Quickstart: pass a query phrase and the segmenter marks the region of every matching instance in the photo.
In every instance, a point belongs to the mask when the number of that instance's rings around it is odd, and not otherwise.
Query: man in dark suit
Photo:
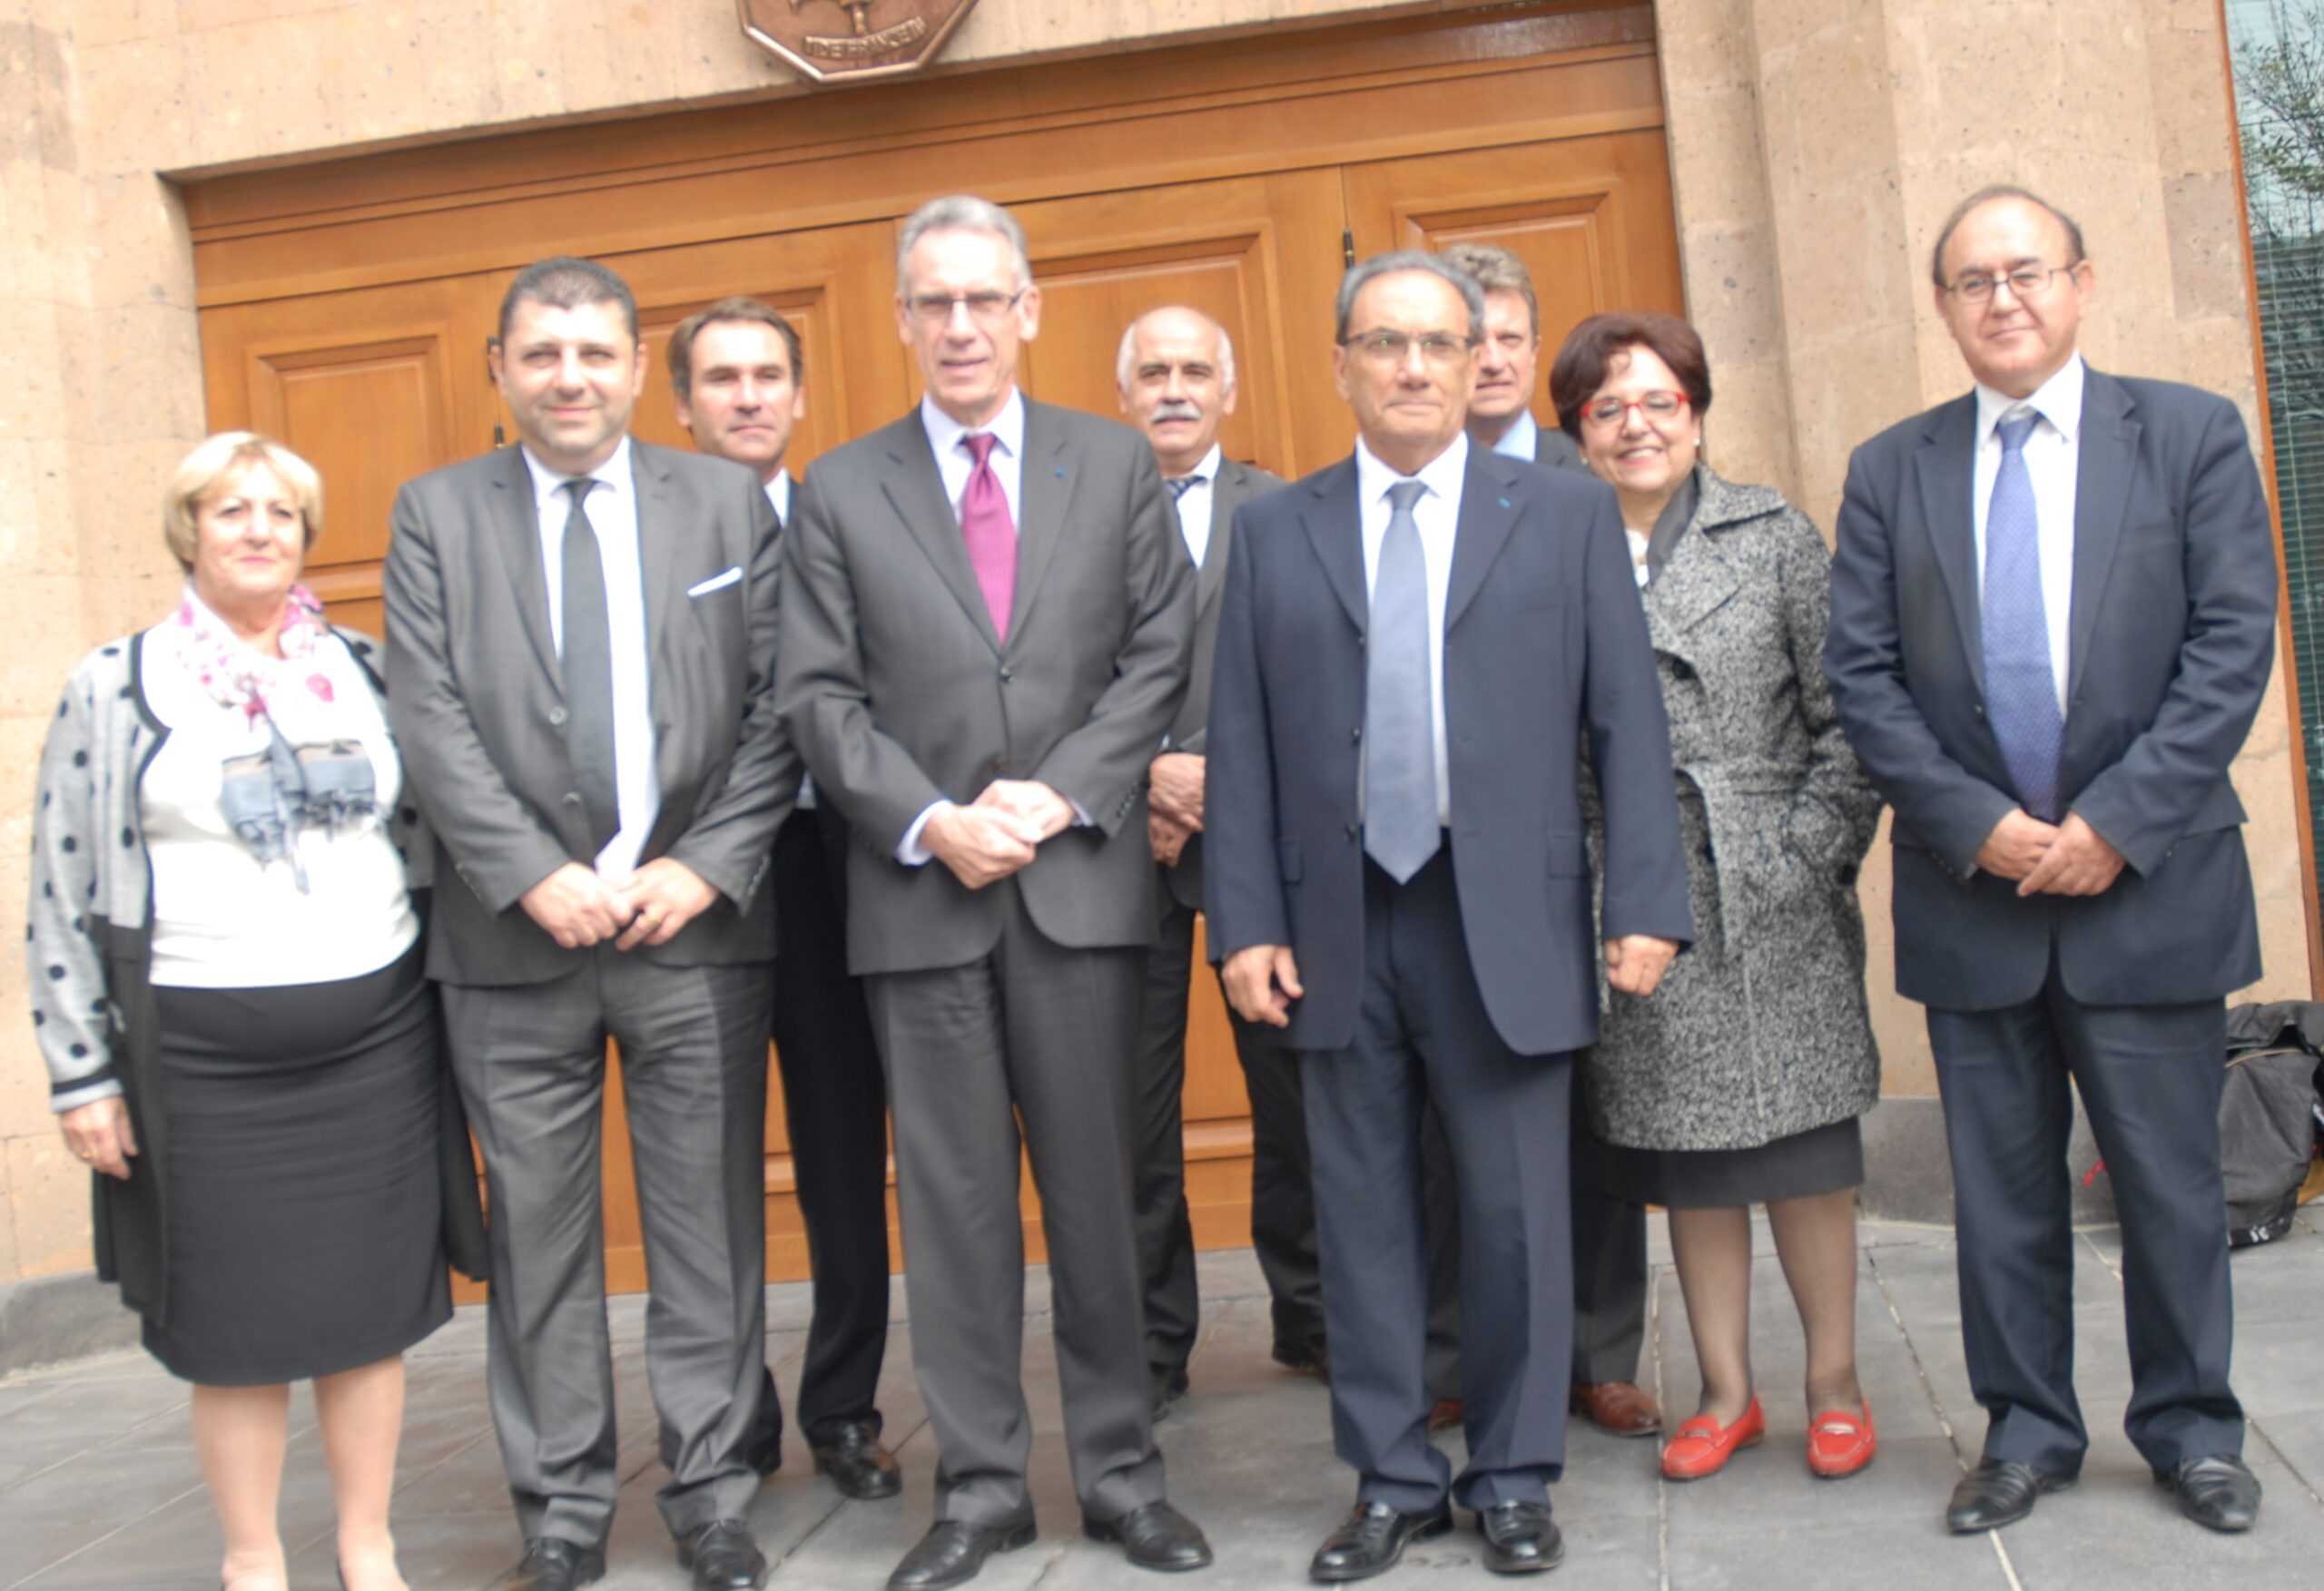
[[[780,710],[828,800],[849,821],[849,964],[865,978],[893,1117],[916,1368],[939,1449],[934,1524],[890,1579],[898,1591],[956,1585],[1035,1536],[1025,1472],[1031,1435],[1020,1382],[1023,1284],[1018,1191],[1020,1143],[1029,1155],[1048,1242],[1068,1443],[1086,1530],[1148,1568],[1196,1568],[1211,1558],[1200,1532],[1167,1504],[1147,1395],[1129,1171],[1131,1067],[1156,881],[1146,831],[1145,774],[1185,692],[1195,585],[1149,447],[1127,427],[1025,400],[1014,379],[1019,348],[1038,331],[1040,305],[1019,227],[999,206],[962,195],[924,204],[901,229],[896,316],[927,387],[923,403],[898,421],[815,460],[787,539]]]
[[[1355,456],[1242,509],[1220,624],[1209,738],[1206,906],[1230,1000],[1246,1018],[1279,1026],[1300,1056],[1315,1176],[1337,1450],[1361,1475],[1358,1507],[1315,1556],[1312,1576],[1339,1582],[1382,1572],[1412,1539],[1449,1527],[1447,1496],[1479,1513],[1488,1567],[1518,1573],[1553,1567],[1563,1549],[1545,1488],[1562,1470],[1565,1424],[1554,1371],[1569,1362],[1572,1296],[1565,1150],[1572,1052],[1595,1036],[1599,995],[1579,756],[1587,733],[1607,815],[1602,920],[1608,979],[1625,995],[1646,996],[1691,931],[1667,727],[1613,495],[1596,481],[1482,453],[1463,432],[1484,306],[1476,282],[1432,254],[1406,250],[1352,267],[1337,297],[1334,376],[1358,422]],[[1462,1375],[1469,1463],[1456,1482],[1427,1438],[1419,1126],[1423,1101],[1433,1101],[1452,1147],[1462,1228]]]
[[[1569,1115],[1575,1295],[1573,1354],[1568,1407],[1618,1437],[1643,1437],[1661,1429],[1659,1406],[1635,1380],[1643,1343],[1648,1272],[1645,1210],[1606,1192],[1602,1146],[1590,1125],[1590,1112],[1577,1103]],[[1473,445],[1544,465],[1586,470],[1577,445],[1559,426],[1539,427],[1531,414],[1541,346],[1539,300],[1524,262],[1514,252],[1491,244],[1462,242],[1441,250],[1445,260],[1477,280],[1484,296],[1483,339],[1465,428]],[[1457,1222],[1449,1165],[1440,1166],[1443,1139],[1440,1126],[1423,1141],[1431,1150],[1431,1390],[1440,1399],[1456,1398],[1459,1315]]]
[[[1127,329],[1117,358],[1118,388],[1123,411],[1151,442],[1197,576],[1195,651],[1188,691],[1165,745],[1149,764],[1149,840],[1160,874],[1158,928],[1148,960],[1134,1094],[1137,1134],[1136,1198],[1148,1372],[1157,1419],[1188,1388],[1187,1363],[1197,1334],[1199,1301],[1193,1234],[1186,1194],[1182,1112],[1193,938],[1201,903],[1205,749],[1219,599],[1231,554],[1233,515],[1243,502],[1284,484],[1271,474],[1225,457],[1217,439],[1221,423],[1236,404],[1234,350],[1226,330],[1199,310],[1174,306],[1147,310]],[[1310,1176],[1295,1060],[1272,1041],[1272,1031],[1229,1015],[1250,1101],[1253,1141],[1251,1234],[1273,1300],[1274,1359],[1291,1370],[1321,1372],[1326,1367]]]
[[[2229,1383],[2231,1308],[2217,1125],[2224,1050],[2223,996],[2260,974],[2254,904],[2230,767],[2259,707],[2272,658],[2275,566],[2267,507],[2238,412],[2223,399],[2173,383],[2109,377],[2084,365],[2074,342],[2095,281],[2077,226],[2022,189],[1974,194],[1940,232],[1933,261],[1935,302],[1976,382],[1974,391],[1895,427],[1856,449],[1839,516],[1827,663],[1849,743],[1895,813],[1893,895],[1898,991],[1926,1005],[1954,1171],[1964,1333],[1972,1390],[1990,1415],[1982,1458],[1955,1489],[1947,1520],[1959,1532],[2007,1525],[2076,1477],[2088,1442],[2073,1386],[2072,1249],[2065,1153],[2076,1084],[2117,1196],[2132,1378],[2128,1434],[2189,1517],[2217,1530],[2246,1529],[2256,1517],[2260,1487],[2241,1461],[2242,1413]]]
[[[629,289],[603,266],[564,257],[527,268],[508,288],[489,361],[521,444],[420,476],[399,493],[384,577],[392,724],[440,850],[428,971],[440,982],[455,1068],[486,1163],[493,1252],[489,1379],[495,1419],[527,1548],[514,1583],[527,1591],[559,1591],[599,1577],[618,1482],[600,1212],[599,1140],[607,1036],[618,1042],[651,1291],[646,1350],[670,1474],[658,1500],[697,1588],[758,1586],[766,1566],[743,1521],[757,1483],[746,1449],[761,1396],[763,1326],[763,1125],[771,913],[764,888],[773,832],[793,800],[798,767],[773,710],[779,547],[773,511],[747,470],[632,440],[627,425],[646,372]]]
[[[890,1270],[887,1237],[885,1095],[862,987],[847,969],[844,939],[845,823],[816,800],[812,780],[802,781],[796,809],[776,835],[770,884],[776,915],[773,1023],[798,1203],[804,1222],[814,1292],[796,1410],[817,1468],[851,1498],[884,1498],[901,1491],[901,1473],[882,1443],[876,1392],[888,1331]],[[755,299],[724,299],[674,328],[665,352],[678,419],[701,451],[746,466],[759,479],[779,524],[789,516],[793,482],[783,463],[794,427],[806,414],[803,345],[790,320]],[[765,1374],[751,1457],[763,1476],[780,1465],[782,1418],[770,1369]]]

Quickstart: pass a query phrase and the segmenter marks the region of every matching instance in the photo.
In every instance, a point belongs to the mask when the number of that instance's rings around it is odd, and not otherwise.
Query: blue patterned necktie
[[[2039,416],[2014,411],[1997,427],[2004,450],[1989,504],[1981,616],[1985,692],[1991,723],[2024,810],[2044,822],[2057,822],[2063,723],[2053,669],[2042,581],[2036,501],[2024,450]]]
[[[1378,556],[1370,612],[1364,747],[1365,788],[1364,851],[1398,883],[1407,882],[1438,849],[1440,839],[1432,703],[1427,568],[1413,506],[1427,488],[1417,481],[1403,481],[1388,488],[1392,513]]]

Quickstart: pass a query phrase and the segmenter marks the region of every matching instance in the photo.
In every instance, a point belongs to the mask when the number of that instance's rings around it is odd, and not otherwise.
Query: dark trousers
[[[1196,1341],[1199,1306],[1195,1247],[1186,1193],[1182,1108],[1196,911],[1162,889],[1157,938],[1148,955],[1134,1092],[1137,1141],[1135,1187],[1139,1265],[1144,1283],[1146,1360],[1156,1369],[1184,1370]],[[1278,1344],[1316,1336],[1324,1331],[1310,1169],[1296,1056],[1273,1039],[1272,1031],[1246,1022],[1229,1011],[1237,1052],[1250,1100],[1253,1139],[1251,1229],[1253,1245],[1273,1301],[1273,1331]]]
[[[1074,1487],[1088,1517],[1108,1520],[1164,1497],[1164,1471],[1149,1421],[1132,1204],[1130,1076],[1143,979],[1143,948],[1080,949],[1059,946],[1039,932],[1014,882],[1001,881],[1009,913],[996,947],[965,967],[872,976],[865,979],[892,1111],[917,1379],[938,1447],[935,1518],[1000,1526],[1032,1517],[1025,1475],[1032,1432],[1021,1385],[1024,1260],[1019,1197],[1020,1150],[1029,1153],[1049,1252],[1056,1354]]]
[[[453,1065],[486,1163],[491,1254],[487,1388],[521,1534],[602,1545],[611,1523],[617,1485],[613,1379],[606,1311],[600,1153],[606,1037],[617,1042],[650,1289],[645,1354],[670,1475],[657,1500],[674,1535],[746,1514],[759,1479],[743,1457],[760,1401],[763,1344],[763,1137],[768,974],[765,965],[661,967],[605,945],[579,954],[576,971],[547,983],[499,987],[441,987]]]
[[[798,1397],[797,1418],[811,1442],[824,1443],[841,1422],[865,1421],[877,1429],[876,1390],[887,1340],[891,1265],[888,1243],[886,1097],[863,988],[847,971],[843,898],[844,825],[825,808],[795,812],[778,833],[772,865],[778,939],[773,975],[773,1024],[796,1184],[813,1277],[813,1305]]]
[[[1648,1269],[1645,1209],[1606,1191],[1602,1144],[1590,1125],[1581,1075],[1577,1070],[1570,1112],[1569,1154],[1575,1291],[1571,1380],[1586,1384],[1636,1381],[1644,1338]],[[1428,1383],[1433,1398],[1458,1399],[1461,1326],[1459,1215],[1451,1153],[1441,1122],[1432,1110],[1423,1126],[1424,1193],[1429,1240]]]
[[[1335,1450],[1361,1475],[1361,1498],[1412,1512],[1436,1508],[1451,1492],[1464,1508],[1543,1499],[1564,1458],[1564,1372],[1571,1358],[1572,1287],[1566,1144],[1571,1056],[1522,1056],[1503,1044],[1486,1014],[1467,952],[1449,854],[1443,850],[1402,887],[1366,863],[1364,987],[1355,1041],[1345,1049],[1302,1056],[1330,1349]],[[1460,1366],[1470,1464],[1456,1481],[1425,1433],[1431,1401],[1424,1373],[1428,1264],[1423,1193],[1421,1115],[1432,1102],[1443,1119],[1458,1187],[1465,1333]]]
[[[2124,1428],[2142,1455],[2159,1469],[2191,1456],[2240,1453],[2244,1431],[2241,1409],[2228,1382],[2233,1321],[2218,1131],[2225,1041],[2223,1003],[2112,1007],[2079,1005],[2060,987],[2054,966],[2044,989],[2031,1002],[1987,1012],[1927,1011],[1955,1174],[1958,1271],[1967,1368],[1973,1391],[1990,1417],[1984,1454],[2070,1476],[2079,1470],[2088,1440],[2073,1385],[2073,1241],[2066,1148],[2072,1122],[2069,1077],[2078,1088],[2115,1194],[2123,1241],[2122,1270],[2132,1387]]]

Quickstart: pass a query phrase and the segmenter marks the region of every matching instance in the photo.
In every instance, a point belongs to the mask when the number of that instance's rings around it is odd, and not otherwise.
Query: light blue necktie
[[[2055,690],[2042,583],[2036,501],[2023,449],[2039,417],[2028,411],[2005,417],[1997,428],[2004,449],[1989,503],[1981,616],[1985,692],[1990,720],[2024,810],[2044,822],[2057,822],[2063,721]]]
[[[1413,506],[1427,488],[1418,481],[1403,481],[1387,489],[1392,512],[1378,557],[1370,611],[1364,740],[1365,810],[1364,850],[1398,883],[1407,882],[1435,852],[1440,841],[1432,705],[1427,568]]]

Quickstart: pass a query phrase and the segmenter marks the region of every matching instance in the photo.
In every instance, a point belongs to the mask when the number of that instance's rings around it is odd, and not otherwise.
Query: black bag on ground
[[[2318,1147],[2319,1124],[2324,1122],[2324,1003],[2289,1001],[2240,1005],[2228,1011],[2227,1073],[2219,1121],[2230,1246],[2239,1249],[2272,1241],[2288,1232]]]

